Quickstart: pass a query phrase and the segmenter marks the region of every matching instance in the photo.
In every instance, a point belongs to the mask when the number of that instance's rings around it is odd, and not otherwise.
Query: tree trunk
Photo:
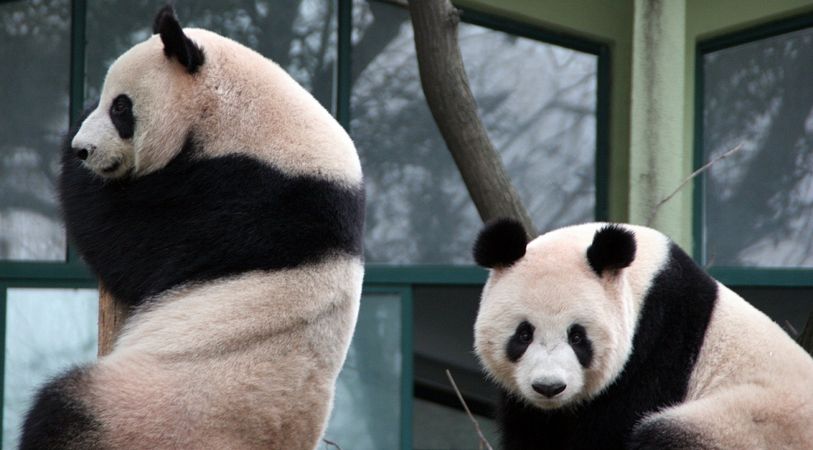
[[[111,352],[114,344],[128,315],[128,308],[121,303],[116,301],[100,282],[99,287],[99,306],[98,329],[98,356],[101,357]]]
[[[429,107],[448,148],[454,159],[477,210],[484,221],[499,217],[509,217],[520,221],[531,239],[537,234],[530,217],[508,177],[499,155],[493,146],[479,117],[475,100],[470,89],[458,43],[459,11],[453,7],[449,0],[411,0],[409,5],[422,87]]]

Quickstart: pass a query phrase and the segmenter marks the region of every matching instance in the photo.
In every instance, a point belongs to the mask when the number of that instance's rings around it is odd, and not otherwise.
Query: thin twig
[[[798,337],[797,342],[813,357],[813,313],[812,311],[806,323],[800,336]]]
[[[340,446],[336,443],[327,439],[324,439],[323,437],[323,441],[326,445],[326,447],[332,446],[339,450],[342,450]]]
[[[794,339],[798,339],[800,335],[800,334],[792,324],[787,320],[785,320],[785,327],[787,331],[791,334]]]
[[[393,5],[396,6],[404,8],[408,8],[408,4],[407,0],[382,0],[384,3],[388,3]]]
[[[655,205],[652,209],[652,211],[646,223],[647,226],[651,226],[657,214],[659,208],[664,204],[670,200],[693,179],[707,170],[716,163],[734,154],[743,148],[743,144],[742,142],[733,148],[716,157],[704,165],[693,172],[671,193]]]
[[[448,378],[454,390],[466,413],[473,423],[480,440],[481,448],[483,444],[489,450],[493,450],[493,448],[483,434],[478,422],[469,409],[449,370],[447,368],[445,371]]]

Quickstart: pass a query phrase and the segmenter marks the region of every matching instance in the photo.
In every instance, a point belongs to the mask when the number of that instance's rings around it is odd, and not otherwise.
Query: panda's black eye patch
[[[593,353],[592,344],[587,335],[586,329],[581,324],[573,324],[568,331],[568,341],[574,351],[579,362],[583,367],[587,368],[592,361]]]
[[[506,347],[506,354],[509,361],[514,362],[518,361],[522,356],[532,341],[535,329],[533,325],[526,321],[522,321],[517,327],[514,333],[509,340]]]
[[[135,120],[132,109],[133,105],[132,101],[126,94],[120,94],[112,101],[109,112],[109,115],[119,135],[123,139],[128,139],[133,137],[134,132]]]

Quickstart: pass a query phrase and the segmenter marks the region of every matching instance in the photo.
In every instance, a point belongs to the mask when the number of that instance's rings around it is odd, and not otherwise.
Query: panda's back
[[[774,385],[781,378],[783,384],[810,386],[807,393],[813,399],[813,384],[803,381],[813,379],[813,359],[799,346],[771,319],[728,288],[718,283],[719,294],[689,386],[686,399],[696,399],[733,385],[748,383]]]
[[[345,359],[335,357],[346,354],[359,306],[360,287],[363,269],[357,259],[338,257],[324,262],[281,271],[251,273],[166,294],[159,303],[133,318],[111,354],[92,370],[90,381],[94,394],[89,401],[89,409],[104,417],[104,443],[112,448],[147,448],[306,448],[324,429],[323,417],[330,411],[333,383]],[[318,274],[310,285],[303,285],[309,274]],[[337,289],[339,281],[353,288]]]
[[[690,379],[685,400],[680,404],[649,416],[637,430],[647,433],[646,424],[658,424],[654,429],[669,423],[682,423],[680,433],[688,432],[697,437],[709,448],[774,448],[805,449],[813,439],[813,427],[810,422],[813,412],[813,360],[774,322],[728,288],[718,283],[718,298]]]

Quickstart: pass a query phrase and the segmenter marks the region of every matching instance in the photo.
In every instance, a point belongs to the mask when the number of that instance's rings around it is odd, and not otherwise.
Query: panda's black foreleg
[[[711,449],[712,447],[706,445],[699,434],[693,432],[683,424],[677,422],[666,418],[659,418],[651,420],[646,420],[636,426],[633,430],[631,438],[627,448],[630,450],[700,450]]]
[[[52,380],[42,387],[37,394],[32,407],[26,415],[23,425],[20,450],[61,449],[75,449],[98,448],[99,424],[90,411],[78,397],[81,389],[85,371],[80,368],[75,368]]]

